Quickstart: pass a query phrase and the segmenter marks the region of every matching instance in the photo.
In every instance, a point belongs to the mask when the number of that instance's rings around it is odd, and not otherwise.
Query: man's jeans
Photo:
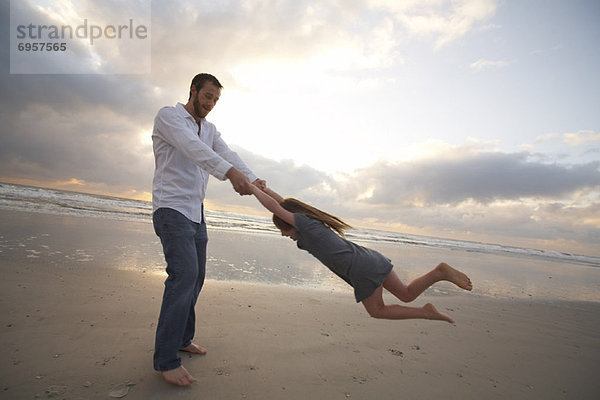
[[[167,208],[160,208],[153,213],[154,228],[161,241],[167,265],[168,277],[165,282],[165,287],[159,319],[157,326],[154,359],[154,369],[158,371],[165,371],[177,368],[181,365],[181,360],[177,353],[179,349],[190,345],[195,332],[195,316],[194,307],[205,279],[206,251],[208,238],[205,223],[198,224],[191,221],[177,211]]]

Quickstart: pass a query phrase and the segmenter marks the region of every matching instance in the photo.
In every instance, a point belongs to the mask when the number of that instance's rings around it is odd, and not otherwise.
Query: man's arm
[[[154,120],[155,132],[166,144],[176,148],[180,151],[193,162],[220,180],[226,180],[225,173],[234,165],[225,159],[205,143],[200,140],[196,132],[187,125],[185,119],[180,116],[176,111],[168,107],[164,107],[158,113]]]
[[[241,195],[245,195],[252,194],[246,186],[245,181],[247,180],[262,190],[266,189],[266,181],[257,177],[250,169],[236,152],[230,149],[221,137],[218,131],[214,141],[214,146],[215,150],[223,159],[231,164],[233,171],[225,177],[229,178],[233,185],[235,190]],[[239,176],[238,172],[246,176],[246,180]],[[234,180],[230,179],[233,175]],[[240,186],[241,183],[244,186]]]
[[[212,126],[213,129],[215,129],[214,137],[212,146],[215,152],[226,161],[228,162],[237,169],[246,175],[251,182],[261,181],[259,179],[245,163],[238,154],[229,147],[222,137],[220,133]]]

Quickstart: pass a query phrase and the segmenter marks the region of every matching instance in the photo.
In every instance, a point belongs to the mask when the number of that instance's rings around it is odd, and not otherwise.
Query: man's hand
[[[251,184],[247,176],[240,171],[236,167],[231,167],[227,172],[225,176],[229,179],[235,191],[241,195],[248,195],[252,194],[252,189]]]

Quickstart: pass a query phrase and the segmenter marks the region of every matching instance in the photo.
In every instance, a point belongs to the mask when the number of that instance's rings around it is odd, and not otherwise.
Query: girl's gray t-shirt
[[[319,221],[300,213],[294,213],[297,235],[297,246],[313,255],[333,272],[353,287],[356,301],[360,302],[372,295],[375,290],[381,285],[393,267],[389,259],[376,251],[356,244],[342,237]]]

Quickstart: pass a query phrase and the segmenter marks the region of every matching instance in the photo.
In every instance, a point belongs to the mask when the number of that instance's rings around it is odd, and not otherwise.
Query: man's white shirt
[[[226,180],[225,174],[233,165],[247,176],[252,183],[257,177],[246,165],[237,154],[228,147],[214,125],[202,118],[200,133],[198,133],[199,127],[194,118],[187,111],[182,104],[178,103],[175,107],[169,106],[160,109],[154,121],[154,127],[152,136],[155,159],[155,171],[153,181],[153,211],[163,207],[170,208],[180,212],[189,219],[198,223],[203,220],[202,205],[205,197],[209,174],[221,180]]]

